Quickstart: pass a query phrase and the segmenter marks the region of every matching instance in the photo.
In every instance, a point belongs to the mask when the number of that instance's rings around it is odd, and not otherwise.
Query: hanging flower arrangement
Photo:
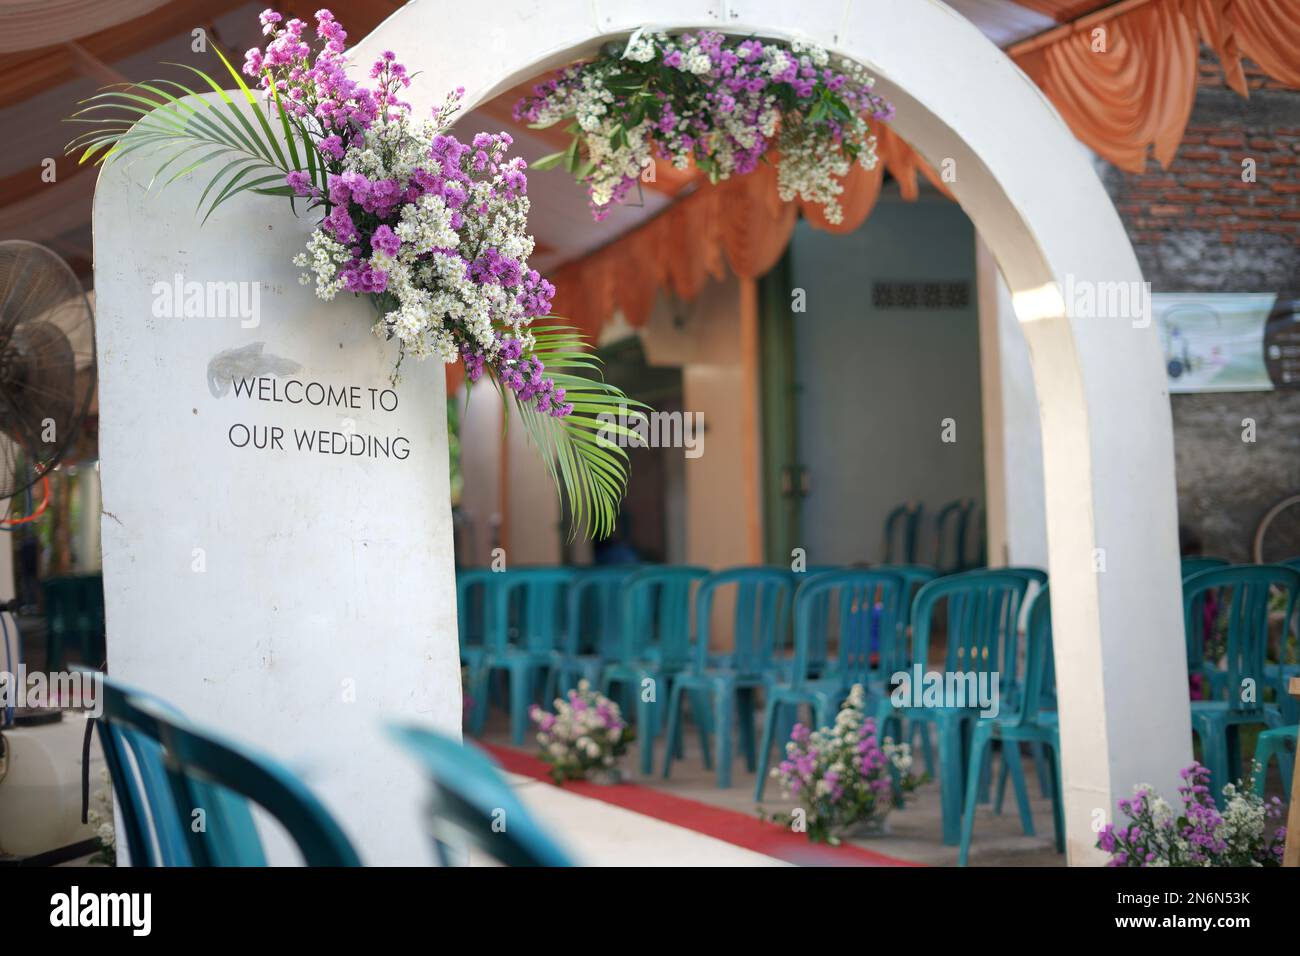
[[[594,217],[602,220],[652,168],[656,156],[685,169],[693,163],[716,181],[751,171],[768,156],[777,164],[779,194],[783,200],[798,198],[823,205],[828,221],[841,221],[841,181],[855,161],[870,170],[878,161],[868,119],[888,120],[894,108],[871,90],[875,80],[859,65],[810,44],[739,39],[709,30],[672,36],[641,29],[622,48],[607,48],[592,61],[569,67],[515,104],[514,118],[541,129],[564,121],[573,137],[568,148],[534,163],[534,169],[563,165],[587,186]]]
[[[321,300],[344,293],[370,296],[376,307],[375,333],[398,344],[394,380],[405,357],[463,361],[470,384],[486,376],[516,408],[570,507],[574,528],[602,537],[611,532],[627,477],[627,455],[617,442],[622,426],[598,421],[597,415],[639,404],[599,378],[597,362],[580,333],[558,324],[533,324],[549,314],[555,288],[527,263],[535,245],[527,230],[529,207],[524,159],[510,156],[511,136],[481,132],[464,142],[448,132],[463,91],[456,91],[426,119],[417,119],[402,97],[412,75],[387,51],[370,68],[368,86],[347,76],[346,33],[328,9],[317,11],[313,44],[307,23],[267,10],[260,17],[267,43],[246,53],[243,71],[262,91],[260,97],[218,50],[232,93],[200,69],[182,65],[200,79],[200,89],[216,93],[200,100],[198,91],[166,80],[103,90],[71,119],[91,126],[68,146],[84,164],[154,153],[161,159],[153,181],[166,184],[198,169],[214,170],[200,201],[205,220],[228,200],[244,192],[281,196],[321,222],[293,260]]]

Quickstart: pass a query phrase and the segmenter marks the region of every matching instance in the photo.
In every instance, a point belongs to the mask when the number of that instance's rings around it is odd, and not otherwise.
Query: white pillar
[[[976,237],[976,272],[980,321],[981,379],[983,405],[985,477],[989,564],[993,566],[1026,566],[1047,568],[1048,561],[1041,436],[1038,405],[1033,380],[1033,369],[1026,340],[1012,306],[1011,295],[987,246]]]
[[[448,734],[459,734],[461,712],[442,368],[407,359],[396,394],[387,393],[396,349],[373,335],[370,302],[346,295],[331,303],[317,301],[290,261],[311,230],[309,217],[296,218],[285,200],[246,194],[228,202],[203,225],[194,212],[205,178],[192,174],[162,190],[145,191],[150,163],[108,165],[99,178],[94,211],[101,428],[102,526],[110,675],[169,700],[197,721],[288,761],[333,811],[367,863],[412,864],[430,859],[420,817],[427,782],[381,732],[384,719],[422,717]],[[234,282],[254,309],[226,318],[169,301],[179,277],[183,295]],[[389,456],[308,452],[297,443],[323,431],[332,451],[351,434],[389,441]],[[344,391],[347,406],[311,404],[320,394],[290,380]],[[279,442],[258,450],[242,428],[281,429]],[[236,395],[231,379],[258,380],[254,397]]]

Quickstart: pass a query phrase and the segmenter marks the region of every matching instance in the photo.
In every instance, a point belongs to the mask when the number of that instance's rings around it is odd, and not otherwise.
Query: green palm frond
[[[559,419],[538,411],[492,378],[507,405],[514,404],[528,434],[571,509],[571,539],[582,530],[587,537],[604,538],[614,530],[628,476],[628,458],[625,446],[637,444],[637,433],[628,425],[643,416],[644,404],[628,398],[620,389],[600,378],[600,360],[591,353],[591,346],[579,331],[563,326],[532,326],[535,344],[532,354],[541,361],[557,386],[565,388],[565,401],[573,404],[572,414]]]
[[[201,194],[197,207],[205,220],[223,203],[242,192],[294,197],[284,180],[289,172],[303,170],[322,189],[325,184],[325,166],[308,131],[276,100],[269,110],[219,49],[217,54],[235,88],[229,91],[208,73],[186,64],[170,64],[193,73],[200,81],[198,90],[169,79],[107,87],[81,103],[83,107],[67,121],[90,126],[67,145],[67,154],[80,153],[79,163],[101,163],[148,155],[161,159],[148,184],[165,186],[189,173],[213,163],[220,165]]]

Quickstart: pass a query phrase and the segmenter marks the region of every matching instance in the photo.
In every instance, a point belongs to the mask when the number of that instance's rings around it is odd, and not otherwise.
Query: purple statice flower
[[[396,256],[400,249],[401,243],[399,238],[387,224],[382,224],[375,229],[371,237],[372,248],[389,256]]]

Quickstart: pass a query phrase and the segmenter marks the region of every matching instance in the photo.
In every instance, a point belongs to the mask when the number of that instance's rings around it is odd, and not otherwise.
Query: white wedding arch
[[[1160,349],[1148,310],[1095,307],[1141,286],[1141,273],[1123,226],[1081,146],[1032,82],[967,20],[937,0],[526,0],[496,7],[490,16],[461,15],[440,0],[416,0],[397,11],[351,52],[363,64],[385,49],[421,72],[409,93],[420,112],[458,85],[466,88],[466,109],[544,70],[592,53],[602,44],[644,26],[671,29],[711,28],[778,39],[806,38],[862,62],[878,77],[878,89],[898,107],[893,127],[936,167],[951,159],[957,175],[950,187],[991,250],[1008,285],[1031,352],[1041,418],[1069,861],[1095,862],[1095,824],[1141,781],[1171,794],[1191,752],[1183,642],[1171,418]],[[535,179],[532,188],[573,188],[559,176],[554,187]]]

